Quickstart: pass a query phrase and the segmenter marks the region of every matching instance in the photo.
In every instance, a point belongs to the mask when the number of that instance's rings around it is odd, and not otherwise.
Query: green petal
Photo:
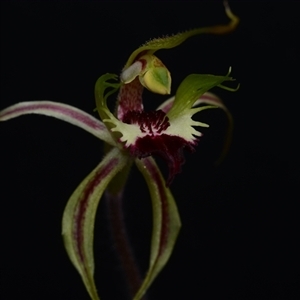
[[[158,50],[163,49],[167,49],[175,47],[179,45],[184,42],[188,38],[200,34],[206,33],[215,34],[225,34],[230,32],[235,29],[239,22],[239,18],[232,13],[228,4],[226,1],[224,1],[225,11],[226,14],[230,20],[229,24],[223,25],[219,25],[208,27],[199,28],[188,31],[171,36],[166,37],[162,38],[154,39],[146,43],[134,51],[129,58],[124,68],[127,69],[136,59],[143,51],[148,54],[152,54]]]
[[[233,89],[229,88],[222,85],[223,81],[233,81],[234,79],[228,76],[229,74],[225,76],[218,76],[207,74],[192,74],[186,77],[180,85],[176,93],[174,103],[167,115],[171,120],[179,116],[187,113],[192,107],[198,98],[199,98],[206,92],[212,88],[217,86],[228,90],[233,91],[237,90],[239,88]]]
[[[140,160],[136,158],[136,165],[143,175],[147,183],[151,195],[153,214],[153,223],[150,258],[149,269],[141,287],[134,298],[134,300],[138,300],[141,299],[156,277],[168,261],[173,250],[181,225],[180,219],[175,201],[170,191],[166,186],[165,182],[154,160],[151,157]]]
[[[127,162],[127,157],[123,155],[116,147],[109,152],[98,166],[84,179],[71,196],[68,202],[64,212],[62,224],[62,234],[64,239],[64,243],[68,254],[73,264],[81,276],[87,290],[92,300],[99,300],[93,276],[94,271],[93,241],[95,216],[100,199],[104,191],[111,180],[119,171],[123,169]]]

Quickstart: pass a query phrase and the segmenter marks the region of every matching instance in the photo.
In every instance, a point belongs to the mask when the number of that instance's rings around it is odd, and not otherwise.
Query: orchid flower
[[[68,122],[85,130],[105,142],[105,157],[80,184],[70,197],[64,212],[62,224],[62,234],[67,252],[73,264],[79,273],[92,300],[100,300],[94,280],[93,234],[96,211],[100,200],[105,191],[108,197],[122,197],[123,191],[129,170],[134,162],[142,174],[148,186],[152,201],[153,221],[149,268],[144,280],[134,296],[134,300],[141,299],[151,284],[170,258],[181,224],[177,208],[169,187],[175,175],[180,172],[184,162],[183,149],[194,150],[201,134],[198,127],[208,127],[208,124],[193,120],[193,115],[207,109],[221,107],[228,115],[229,127],[223,155],[227,151],[232,123],[231,115],[218,97],[208,91],[215,86],[232,91],[236,90],[223,85],[224,82],[233,80],[229,71],[227,75],[221,76],[192,74],[186,77],[179,86],[174,96],[160,105],[155,111],[144,111],[142,97],[144,87],[156,94],[170,94],[171,86],[171,76],[169,71],[154,53],[158,50],[176,47],[190,37],[203,33],[222,34],[232,31],[237,25],[239,20],[225,3],[225,10],[230,20],[229,24],[195,29],[168,37],[151,40],[133,52],[130,56],[118,80],[118,76],[113,74],[105,74],[98,79],[95,86],[96,109],[100,115],[101,121],[83,111],[69,105],[48,101],[38,101],[22,102],[9,107],[0,112],[0,121],[4,121],[28,114],[40,114],[53,117]],[[165,181],[152,155],[158,155],[167,162],[169,169],[169,178]],[[116,110],[113,114],[107,107],[107,98],[118,91]],[[204,103],[209,105],[198,106]]]

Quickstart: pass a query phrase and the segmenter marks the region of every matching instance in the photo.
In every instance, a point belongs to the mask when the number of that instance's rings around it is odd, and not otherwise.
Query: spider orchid
[[[153,54],[158,50],[176,47],[190,37],[202,33],[223,34],[231,31],[238,25],[238,19],[225,3],[225,11],[230,20],[229,24],[196,29],[168,37],[151,40],[133,52],[129,58],[118,80],[118,76],[111,74],[102,75],[96,83],[95,89],[96,107],[102,121],[74,107],[65,104],[48,101],[40,101],[22,102],[9,107],[0,112],[0,121],[5,121],[26,114],[39,114],[54,117],[80,127],[105,142],[105,156],[99,164],[80,184],[71,196],[64,211],[62,226],[62,232],[67,253],[81,277],[90,296],[94,300],[99,299],[94,280],[93,238],[95,215],[100,200],[105,190],[108,197],[121,197],[130,167],[134,162],[146,180],[152,200],[153,224],[149,269],[140,287],[135,293],[134,300],[141,299],[151,284],[170,258],[181,225],[177,208],[169,187],[175,175],[180,172],[184,160],[183,148],[193,151],[201,134],[195,127],[208,127],[207,124],[192,120],[193,115],[205,109],[220,107],[226,112],[229,120],[229,128],[224,153],[226,152],[230,138],[231,124],[230,114],[219,98],[207,91],[214,87],[218,87],[233,91],[234,90],[223,85],[224,82],[233,80],[229,73],[225,76],[203,75],[193,74],[186,77],[177,89],[175,96],[164,102],[154,111],[147,112],[143,110],[142,94],[144,87],[156,94],[169,94],[171,87],[171,77],[167,67]],[[165,181],[152,155],[158,155],[168,162],[169,178]],[[116,110],[113,114],[108,108],[106,102],[108,97],[118,91]],[[198,106],[204,103],[208,106]]]

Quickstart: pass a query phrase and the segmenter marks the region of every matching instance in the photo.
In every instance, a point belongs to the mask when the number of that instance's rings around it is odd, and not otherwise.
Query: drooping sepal
[[[213,105],[217,107],[222,109],[225,113],[227,117],[227,122],[228,120],[226,132],[224,138],[223,146],[220,154],[218,158],[215,162],[216,165],[220,164],[223,161],[227,154],[231,145],[232,140],[233,128],[233,118],[231,113],[219,97],[212,93],[208,92],[207,92],[194,103],[194,107],[195,106],[203,104]]]
[[[62,228],[62,233],[66,250],[73,264],[81,276],[87,290],[90,296],[93,300],[100,300],[96,288],[93,275],[94,275],[93,237],[94,233],[94,227],[96,211],[101,197],[108,184],[117,173],[124,168],[128,160],[117,148],[113,148],[102,161],[81,183],[73,193],[68,202],[63,215]]]
[[[175,201],[168,187],[167,188],[162,175],[154,160],[151,157],[140,160],[136,158],[136,164],[145,179],[149,189],[152,201],[153,222],[151,244],[149,268],[142,285],[133,300],[137,300],[141,299],[152,283],[168,261],[172,253],[181,225],[179,214]]]

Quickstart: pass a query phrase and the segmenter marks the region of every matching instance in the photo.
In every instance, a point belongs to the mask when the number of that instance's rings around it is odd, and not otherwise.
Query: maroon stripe
[[[142,277],[135,258],[128,235],[124,218],[123,207],[122,203],[123,193],[121,192],[115,195],[106,191],[106,202],[108,213],[109,222],[111,231],[111,236],[114,243],[114,247],[121,263],[131,298],[133,298],[136,293],[140,287],[142,283]]]
[[[207,95],[203,95],[198,99],[195,101],[201,100],[206,101],[204,100],[209,100],[219,103],[223,103],[216,97],[215,97]]]
[[[111,172],[118,162],[118,158],[115,158],[110,161],[104,166],[97,171],[93,178],[89,181],[84,190],[76,208],[75,209],[76,213],[75,220],[75,225],[73,231],[73,237],[76,242],[76,247],[79,255],[82,262],[84,261],[83,244],[84,238],[83,233],[83,229],[86,212],[89,204],[89,201],[95,189],[102,180]]]
[[[169,111],[172,107],[174,103],[175,98],[174,100],[169,103],[169,104],[164,107],[163,107],[162,111],[164,111],[166,113],[170,112]]]
[[[223,103],[216,97],[215,97],[208,95],[204,95],[206,94],[202,95],[199,99],[198,98],[195,102],[199,100],[206,101],[204,100],[209,100],[213,101],[217,103]],[[166,113],[168,113],[172,107],[174,103],[175,99],[172,101],[167,105],[162,108],[162,112],[163,111]]]
[[[128,84],[122,85],[122,86],[118,95],[118,119],[122,121],[123,121],[123,117],[127,111],[141,111],[143,110],[142,93],[144,88],[141,84],[138,78],[137,78]]]
[[[105,126],[97,122],[87,115],[84,115],[84,112],[80,113],[79,112],[72,109],[73,108],[68,108],[60,106],[53,104],[45,103],[43,104],[32,104],[25,107],[19,107],[11,111],[10,111],[3,115],[4,118],[4,116],[16,113],[21,113],[25,112],[29,110],[37,110],[41,109],[58,112],[68,116],[82,122],[83,123],[95,129],[103,129],[106,127]]]
[[[161,255],[164,249],[167,244],[168,239],[169,225],[168,205],[167,196],[165,192],[165,187],[158,170],[148,158],[145,158],[144,161],[145,165],[150,173],[156,184],[158,189],[159,196],[161,200],[160,205],[161,205],[162,215],[162,226],[160,234],[160,239],[158,255]]]

